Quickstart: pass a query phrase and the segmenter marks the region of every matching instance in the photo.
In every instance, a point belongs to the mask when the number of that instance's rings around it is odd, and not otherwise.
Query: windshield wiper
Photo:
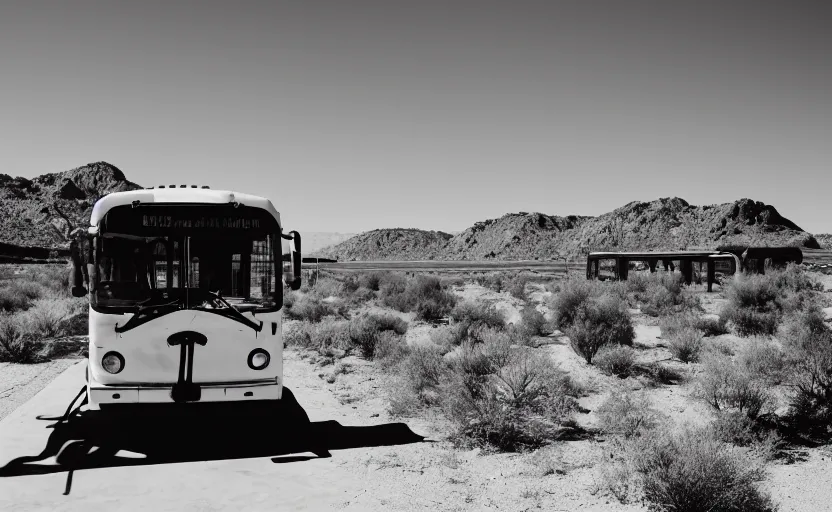
[[[134,314],[123,326],[115,325],[115,332],[122,333],[163,316],[182,309],[183,303],[182,298],[178,298],[174,301],[162,304],[158,304],[142,305],[153,299],[143,302],[138,305]]]
[[[263,322],[259,320],[259,325],[255,322],[245,316],[233,306],[218,294],[210,291],[207,291],[208,296],[214,301],[215,301],[226,307],[214,309],[209,309],[202,306],[192,308],[202,311],[217,314],[244,324],[251,328],[257,332],[261,331],[263,327]]]

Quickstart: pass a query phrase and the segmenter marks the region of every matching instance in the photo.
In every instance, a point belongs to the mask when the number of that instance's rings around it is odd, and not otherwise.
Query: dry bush
[[[600,284],[593,281],[577,280],[564,280],[559,293],[553,297],[550,305],[554,314],[555,324],[561,329],[567,328],[573,324],[580,308],[589,301],[591,297],[598,297],[601,293],[601,289]]]
[[[784,326],[782,337],[790,365],[789,382],[795,391],[792,400],[792,413],[801,425],[811,430],[818,429],[822,430],[832,422],[832,330],[824,323],[824,313],[815,305],[803,312],[794,315]]]
[[[569,336],[572,348],[590,364],[597,351],[605,345],[632,345],[635,335],[629,314],[623,301],[616,296],[606,295],[598,299],[593,298],[579,305],[575,310],[571,326],[566,328],[566,334]]]
[[[633,372],[635,364],[635,352],[631,347],[623,345],[611,345],[602,347],[595,356],[594,363],[603,373],[623,378],[629,377]]]
[[[399,275],[394,275],[397,277],[385,276],[380,285],[382,302],[386,305],[403,312],[415,312],[418,320],[434,321],[446,317],[456,303],[456,296],[445,289],[439,279],[433,276],[417,276],[413,279],[408,280]]]
[[[669,343],[669,349],[674,357],[685,363],[698,362],[703,344],[703,337],[699,330],[690,328],[686,328],[675,332],[670,338]]]
[[[696,394],[717,410],[736,409],[750,418],[755,419],[773,403],[773,398],[769,390],[769,386],[764,377],[754,373],[744,366],[728,357],[709,353],[703,360],[703,373],[697,378]]]
[[[739,274],[734,276],[727,285],[725,292],[728,302],[720,314],[723,320],[732,322],[737,333],[742,336],[762,334],[773,335],[784,314],[792,314],[803,310],[818,301],[818,292],[822,290],[822,285],[803,272],[799,266],[791,264],[785,270],[771,269],[766,275],[750,274]]]
[[[444,410],[457,427],[457,438],[463,442],[484,446],[503,451],[516,451],[521,449],[539,447],[557,438],[563,426],[572,416],[575,406],[574,398],[570,397],[558,370],[548,354],[525,348],[511,349],[504,341],[494,342],[492,347],[488,343],[467,346],[452,366],[452,370],[442,388]]]
[[[385,370],[391,370],[404,360],[409,353],[409,348],[403,337],[390,330],[380,331],[376,344],[374,354],[374,360],[379,363],[380,367]]]
[[[407,323],[400,318],[389,315],[378,316],[374,315],[363,315],[351,320],[349,324],[349,334],[352,344],[357,347],[365,358],[373,359],[376,351],[376,347],[379,342],[381,333],[386,332],[391,332],[400,336],[405,334],[407,330]]]
[[[644,498],[658,510],[672,510],[678,512],[700,512],[705,510],[717,512],[740,512],[775,511],[776,507],[768,496],[758,486],[765,478],[763,462],[742,450],[715,439],[707,428],[685,428],[678,432],[641,438],[638,454],[632,461],[641,479]]]
[[[737,354],[737,360],[739,364],[745,368],[753,375],[757,375],[772,385],[780,384],[786,377],[788,370],[788,363],[785,352],[775,343],[765,338],[754,339]]]
[[[44,345],[42,340],[31,336],[28,327],[19,315],[3,314],[0,317],[0,361],[27,364],[41,361]]]
[[[622,436],[628,438],[641,435],[646,432],[654,429],[666,420],[661,414],[653,408],[648,397],[643,394],[636,394],[630,391],[619,391],[611,394],[599,408],[597,412],[601,430],[609,434]]]
[[[66,300],[54,299],[39,299],[25,312],[20,314],[30,336],[44,339],[60,337],[65,334],[64,329],[65,324],[64,320],[70,313],[70,306]]]
[[[324,354],[333,349],[346,352],[353,346],[350,336],[350,322],[332,317],[324,317],[319,323],[304,322],[293,328],[285,337],[286,343],[290,345],[297,345],[315,350],[322,354]]]
[[[642,312],[651,316],[658,316],[666,314],[700,308],[695,296],[690,295],[684,290],[683,277],[679,274],[654,273],[643,275],[635,274],[624,283],[634,303],[640,305]]]
[[[501,314],[494,306],[483,302],[469,301],[463,301],[456,304],[450,313],[450,320],[453,322],[452,327],[454,335],[452,341],[452,345],[459,345],[467,340],[471,340],[476,341],[481,340],[481,331],[488,329],[505,329],[505,322]]]
[[[659,320],[659,324],[663,337],[669,338],[679,331],[692,328],[701,331],[704,336],[716,336],[729,333],[724,319],[720,318],[716,319],[702,317],[693,312],[685,312],[685,313],[662,316]]]
[[[759,422],[753,420],[738,411],[720,411],[714,422],[709,425],[712,437],[720,441],[736,446],[750,448],[765,460],[771,460],[775,458],[777,451],[783,444],[782,440]]]
[[[320,322],[323,318],[333,316],[344,316],[346,312],[346,308],[343,304],[336,302],[324,302],[319,298],[311,294],[306,294],[302,295],[294,295],[288,305],[284,299],[284,313],[287,318],[312,322]]]
[[[365,272],[358,275],[358,283],[360,287],[373,291],[379,291],[382,282],[384,277],[384,273],[378,272]]]
[[[545,318],[543,314],[534,307],[528,304],[521,312],[521,320],[520,325],[522,330],[529,336],[544,336],[549,333],[549,323]]]

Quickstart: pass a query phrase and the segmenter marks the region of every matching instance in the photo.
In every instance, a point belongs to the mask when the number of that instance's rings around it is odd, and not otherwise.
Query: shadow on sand
[[[10,477],[68,472],[65,494],[69,493],[73,471],[85,469],[263,457],[272,457],[275,463],[298,462],[316,458],[302,453],[310,452],[319,457],[330,457],[329,450],[408,444],[424,441],[424,437],[417,435],[404,423],[391,423],[372,426],[346,427],[335,421],[309,422],[308,417],[289,390],[285,388],[281,406],[255,401],[238,404],[218,404],[202,403],[156,406],[131,405],[127,411],[86,411],[70,417],[65,423],[58,418],[43,418],[57,421],[47,427],[53,430],[42,452],[36,455],[17,458],[0,467],[0,477]],[[46,464],[41,462],[56,456],[56,464]]]

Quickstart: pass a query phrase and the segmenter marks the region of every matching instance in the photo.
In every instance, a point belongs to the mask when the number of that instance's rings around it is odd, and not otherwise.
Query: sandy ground
[[[318,357],[292,349],[285,351],[285,380],[314,422],[335,420],[343,425],[368,426],[404,421],[413,432],[426,437],[425,443],[332,450],[332,457],[277,464],[277,458],[268,457],[84,470],[76,473],[70,496],[63,495],[67,473],[0,478],[0,510],[109,510],[129,500],[149,510],[249,510],[283,507],[288,510],[570,510],[625,511],[647,510],[636,504],[623,505],[600,489],[599,462],[604,455],[604,440],[569,441],[528,454],[486,455],[477,450],[460,451],[445,439],[449,428],[440,417],[431,414],[415,418],[391,418],[387,411],[388,378],[374,365],[355,356],[341,360],[343,370],[332,383],[326,381],[333,366],[320,366]],[[8,415],[0,423],[0,466],[16,456],[38,454],[49,434],[48,423],[34,420],[36,414],[60,414],[84,378],[73,360],[58,360],[38,366],[0,365],[0,415]],[[618,379],[601,374],[572,351],[566,338],[558,333],[541,340],[544,350],[590,392],[579,400],[582,410],[576,420],[587,428],[597,424],[596,410],[612,391],[626,388],[647,394],[655,408],[677,423],[704,423],[714,416],[709,407],[691,396],[691,384],[649,386],[643,378]],[[804,449],[799,463],[771,463],[765,486],[783,511],[832,511],[832,449]],[[673,361],[654,319],[633,311],[637,336],[635,345],[639,362],[660,361],[685,375],[694,376],[700,368]],[[522,302],[506,293],[497,293],[475,284],[456,288],[461,297],[491,302],[510,320],[518,320]],[[373,306],[368,311],[396,314],[412,322],[407,336],[409,343],[426,343],[434,326],[412,320],[412,316]],[[700,294],[706,314],[717,314],[724,301],[718,294]],[[533,302],[544,313],[547,291],[531,286]],[[721,340],[736,347],[747,341],[725,334]]]
[[[22,404],[28,401],[67,368],[78,361],[78,359],[57,359],[48,362],[28,365],[5,363],[0,363],[0,421]]]

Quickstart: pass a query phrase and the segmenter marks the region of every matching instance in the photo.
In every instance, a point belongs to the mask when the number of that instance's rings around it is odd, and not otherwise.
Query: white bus
[[[89,353],[86,390],[87,410],[124,410],[128,404],[260,401],[277,406],[283,395],[283,380],[281,315],[283,284],[297,290],[301,283],[300,235],[294,231],[285,234],[278,212],[267,198],[194,186],[171,186],[107,194],[95,204],[90,218],[88,253],[89,291],[83,285],[77,254],[72,255],[75,266],[74,296],[89,295]]]

